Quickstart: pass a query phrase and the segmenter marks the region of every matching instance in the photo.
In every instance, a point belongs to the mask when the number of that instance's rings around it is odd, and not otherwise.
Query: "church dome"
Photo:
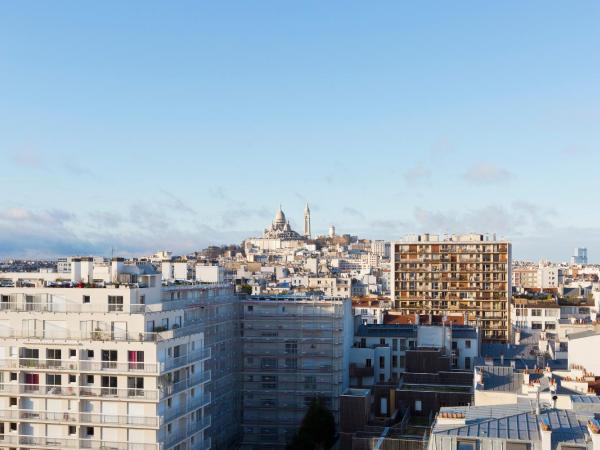
[[[275,216],[274,221],[275,224],[285,224],[286,222],[285,214],[283,212],[280,207]]]

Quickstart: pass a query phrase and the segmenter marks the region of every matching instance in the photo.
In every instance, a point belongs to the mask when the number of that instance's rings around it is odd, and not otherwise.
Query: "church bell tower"
[[[310,239],[311,235],[311,224],[310,211],[308,203],[307,202],[305,207],[304,214],[304,235],[305,237]]]

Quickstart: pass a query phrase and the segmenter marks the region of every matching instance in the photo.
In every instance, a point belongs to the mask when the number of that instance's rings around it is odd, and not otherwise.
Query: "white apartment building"
[[[242,340],[243,374],[242,387],[243,393],[242,416],[243,434],[242,449],[285,448],[286,444],[292,439],[312,401],[319,397],[339,421],[339,397],[349,385],[348,373],[349,353],[353,332],[351,302],[349,298],[333,298],[321,296],[283,296],[249,297],[242,301]]]
[[[195,277],[196,281],[203,283],[224,283],[225,279],[225,271],[224,267],[216,265],[212,265],[196,264],[195,269]]]
[[[120,258],[96,269],[92,258],[71,258],[71,274],[55,273],[52,281],[49,274],[0,274],[13,285],[0,289],[0,446],[7,449],[78,448],[126,450],[209,449],[212,441],[205,434],[212,421],[206,410],[210,403],[210,395],[205,388],[212,375],[204,368],[211,354],[204,344],[204,334],[198,325],[186,323],[182,303],[162,296],[161,277],[150,265],[125,264]],[[95,274],[108,274],[108,278],[98,279]]]
[[[554,301],[539,301],[516,298],[511,305],[511,320],[514,327],[518,329],[520,328],[547,331],[548,330],[556,331],[560,321],[561,311],[560,306]]]

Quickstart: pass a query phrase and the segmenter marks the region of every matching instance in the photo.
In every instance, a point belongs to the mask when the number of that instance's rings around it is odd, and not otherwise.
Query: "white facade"
[[[511,306],[512,311],[511,318],[512,324],[517,328],[523,328],[541,330],[556,330],[560,321],[561,311],[559,306],[555,304],[544,305],[543,303],[537,304],[513,304]]]
[[[113,275],[118,279],[127,274],[131,283],[95,283],[93,262],[85,258],[72,258],[72,283],[92,283],[87,287],[55,287],[41,279],[32,287],[24,287],[17,281],[14,287],[0,287],[0,415],[5,421],[2,445],[11,448],[40,448],[44,447],[134,449],[210,449],[210,440],[205,437],[205,430],[210,426],[211,418],[204,412],[211,400],[204,388],[211,375],[203,368],[211,353],[204,348],[204,335],[194,327],[186,326],[182,305],[164,302],[161,296],[161,278],[159,274],[143,271]],[[21,275],[35,280],[37,274]]]
[[[225,279],[225,271],[223,267],[219,266],[210,266],[199,264],[195,265],[195,276],[197,281],[204,283],[223,283]]]

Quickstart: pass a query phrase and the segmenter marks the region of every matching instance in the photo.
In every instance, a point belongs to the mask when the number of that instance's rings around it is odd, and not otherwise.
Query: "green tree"
[[[291,442],[287,447],[287,450],[327,450],[331,449],[335,442],[336,436],[335,420],[333,415],[320,399],[315,399],[311,404],[304,418],[298,431]]]
[[[243,293],[250,295],[252,294],[252,288],[250,285],[246,284],[245,284],[240,287],[240,292]]]

